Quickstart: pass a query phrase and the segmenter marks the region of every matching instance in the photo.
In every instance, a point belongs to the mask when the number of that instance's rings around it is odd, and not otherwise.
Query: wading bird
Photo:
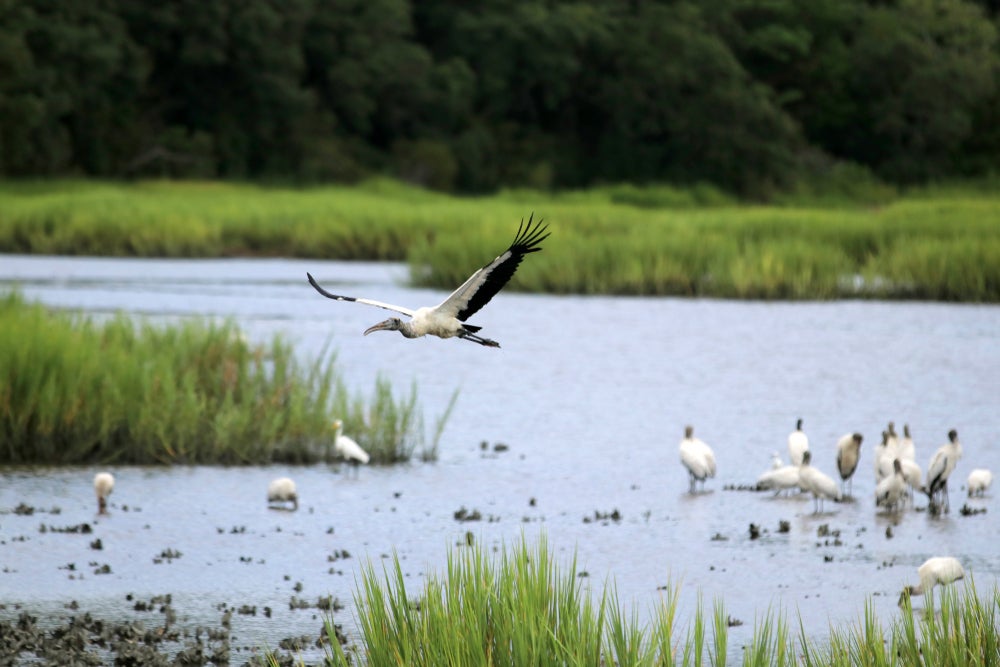
[[[350,297],[332,294],[320,286],[311,274],[307,273],[308,281],[321,295],[334,300],[361,303],[400,313],[412,318],[405,322],[396,316],[366,329],[364,336],[376,331],[399,331],[405,338],[416,338],[426,335],[433,335],[442,338],[458,337],[489,347],[500,347],[498,342],[478,335],[481,327],[465,324],[466,320],[481,309],[509,282],[525,255],[541,250],[539,244],[549,236],[541,220],[532,227],[533,214],[525,225],[523,219],[513,242],[504,252],[474,273],[441,303],[433,307],[422,307],[414,310],[365,298]]]
[[[823,500],[827,498],[840,502],[842,496],[835,481],[831,478],[810,464],[811,460],[811,452],[807,449],[803,454],[801,466],[799,466],[800,488],[804,491],[812,493],[814,497],[814,515],[822,511]]]
[[[947,485],[948,479],[962,454],[962,447],[958,440],[957,430],[951,429],[948,434],[949,442],[939,448],[933,456],[928,467],[926,487],[921,488],[929,499],[932,509],[942,507],[947,511],[950,507]]]
[[[100,472],[94,476],[93,484],[98,503],[99,514],[107,514],[107,499],[114,487],[114,478],[112,474],[108,472]]]
[[[906,460],[915,461],[915,447],[908,424],[904,424],[903,430],[904,436],[899,442],[898,448],[898,457],[905,462]]]
[[[799,418],[796,424],[796,428],[788,437],[788,448],[791,465],[801,465],[803,453],[809,449],[809,443],[808,438],[802,430],[803,419]]]
[[[770,469],[761,474],[758,478],[757,483],[757,488],[763,490],[774,490],[777,497],[781,492],[799,487],[799,466],[788,465]]]
[[[927,593],[937,585],[946,585],[964,578],[964,570],[960,562],[955,557],[932,557],[923,563],[918,569],[918,575],[921,582],[916,586],[905,586],[899,600],[899,606],[903,607],[906,600],[910,597]]]
[[[291,510],[297,510],[298,506],[298,499],[296,486],[293,480],[287,477],[283,477],[274,480],[269,483],[267,491],[267,498],[269,505],[276,503],[283,503],[292,502]]]
[[[693,436],[693,426],[685,426],[685,435],[679,446],[680,457],[682,463],[688,471],[690,479],[690,492],[694,494],[696,482],[701,482],[703,491],[706,478],[716,476],[716,461],[712,449],[703,441]]]
[[[887,512],[894,512],[899,509],[904,499],[907,495],[907,485],[904,477],[900,459],[896,458],[893,462],[893,474],[887,477],[878,483],[875,493],[876,507],[885,507]]]
[[[968,497],[977,496],[983,496],[992,483],[993,479],[993,475],[991,471],[987,469],[974,469],[969,475],[967,483],[968,493]]]
[[[342,435],[343,425],[342,420],[338,419],[333,422],[333,426],[335,431],[334,450],[338,456],[354,466],[361,464],[367,464],[370,459],[369,455],[356,441],[349,437]]]
[[[852,490],[852,479],[857,467],[860,456],[860,448],[862,443],[863,437],[860,433],[852,433],[842,436],[837,443],[837,453],[836,460],[838,471],[842,479],[841,486],[842,494],[845,488]]]

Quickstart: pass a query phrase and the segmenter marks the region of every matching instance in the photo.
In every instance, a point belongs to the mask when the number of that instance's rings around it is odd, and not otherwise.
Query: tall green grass
[[[743,205],[706,185],[686,190],[666,187],[611,186],[580,192],[551,193],[517,190],[479,198],[445,196],[380,179],[356,186],[295,189],[232,184],[187,182],[93,183],[0,183],[0,252],[205,257],[256,255],[340,259],[407,260],[415,283],[451,289],[510,243],[518,221],[532,212],[550,222],[553,235],[518,271],[511,289],[561,293],[705,296],[754,299],[909,298],[985,302],[1000,302],[1000,194],[980,188],[938,188],[904,194],[887,192],[849,175],[833,188],[834,199],[809,193],[776,205]]]
[[[574,557],[566,567],[555,562],[544,535],[533,547],[522,541],[494,555],[476,544],[450,553],[444,576],[427,575],[418,591],[409,590],[398,556],[379,570],[370,563],[362,570],[355,598],[360,638],[344,647],[337,641],[331,619],[327,621],[331,642],[325,665],[548,665],[619,665],[623,667],[684,666],[741,664],[746,667],[825,666],[941,666],[970,667],[1000,664],[1000,588],[989,597],[979,597],[971,580],[963,590],[953,586],[927,598],[924,610],[916,612],[907,604],[886,628],[869,600],[857,624],[829,628],[828,638],[812,639],[800,621],[798,638],[793,637],[784,614],[769,610],[755,621],[752,638],[734,661],[728,642],[728,618],[723,601],[715,601],[709,614],[700,600],[688,625],[678,629],[678,588],[668,585],[650,620],[642,621],[635,609],[623,606],[610,582],[593,590],[583,584]]]
[[[337,373],[334,355],[324,354],[307,365],[297,360],[290,345],[277,337],[266,345],[249,345],[232,322],[213,324],[197,320],[170,326],[155,326],[118,316],[101,323],[82,317],[49,311],[13,293],[0,298],[0,464],[139,463],[202,463],[225,464],[318,461],[330,454],[333,418],[341,417],[356,439],[366,444],[375,462],[388,463],[410,459],[419,444],[419,455],[426,460],[436,458],[437,443],[455,398],[437,424],[431,441],[425,439],[415,385],[408,396],[396,397],[387,381],[378,380],[373,398],[349,394]]]

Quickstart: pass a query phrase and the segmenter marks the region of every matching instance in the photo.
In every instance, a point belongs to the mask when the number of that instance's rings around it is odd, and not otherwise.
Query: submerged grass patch
[[[742,205],[707,187],[682,190],[666,187],[609,186],[582,192],[550,193],[516,190],[488,197],[450,197],[383,180],[358,185],[298,189],[217,183],[179,182],[101,183],[0,183],[0,252],[190,257],[265,256],[409,261],[414,283],[452,289],[509,244],[519,221],[533,212],[551,223],[553,234],[543,250],[522,265],[512,284],[513,289],[562,293],[706,296],[731,298],[824,299],[847,297],[902,298],[988,302],[1000,302],[1000,195],[978,189],[937,189],[877,198],[878,205],[818,205],[808,198],[783,205]]]
[[[909,604],[885,627],[869,601],[858,624],[829,629],[829,636],[819,641],[810,637],[800,621],[798,637],[791,632],[784,614],[769,609],[755,621],[752,638],[737,656],[731,655],[724,601],[716,600],[708,613],[700,600],[689,624],[678,627],[678,588],[668,585],[649,621],[640,621],[637,611],[622,604],[611,582],[592,589],[578,575],[575,557],[566,566],[556,563],[544,535],[533,547],[524,540],[493,555],[477,544],[450,552],[444,575],[427,575],[418,590],[409,590],[398,556],[379,570],[371,562],[362,570],[355,598],[360,636],[355,643],[339,644],[331,618],[327,622],[331,642],[325,665],[417,665],[620,665],[624,667],[681,666],[742,664],[746,667],[769,667],[827,665],[948,666],[962,667],[1000,664],[1000,589],[980,598],[970,580],[963,589],[952,586],[926,598],[924,610],[914,611]]]
[[[277,337],[268,345],[249,345],[232,322],[214,324],[196,320],[168,326],[155,326],[118,316],[101,323],[64,313],[53,313],[12,293],[0,299],[0,464],[147,463],[245,464],[282,461],[307,463],[325,459],[331,455],[333,418],[343,418],[347,431],[367,449],[375,462],[386,463],[409,460],[415,453],[425,459],[436,459],[437,443],[455,397],[428,440],[424,435],[415,385],[407,396],[397,397],[387,381],[378,379],[373,398],[350,394],[337,374],[334,355],[326,354],[306,365],[297,360],[290,345]]]

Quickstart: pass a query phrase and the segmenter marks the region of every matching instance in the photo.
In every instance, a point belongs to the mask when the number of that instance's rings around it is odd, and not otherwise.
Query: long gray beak
[[[376,331],[387,330],[393,330],[392,319],[389,319],[372,326],[364,331],[364,335],[366,336],[371,333]]]

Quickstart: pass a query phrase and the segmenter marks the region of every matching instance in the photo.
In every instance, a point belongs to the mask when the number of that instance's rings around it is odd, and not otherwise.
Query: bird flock
[[[913,504],[915,491],[928,497],[928,509],[933,512],[949,512],[948,482],[964,452],[955,429],[949,430],[946,441],[930,456],[925,479],[916,458],[916,450],[909,426],[904,424],[902,437],[896,432],[894,423],[890,421],[873,451],[873,464],[876,486],[873,498],[875,509],[894,514]],[[775,495],[797,492],[812,494],[815,514],[822,512],[826,500],[838,502],[851,497],[853,478],[859,467],[863,437],[861,433],[851,432],[840,437],[831,450],[840,479],[839,484],[815,465],[809,441],[800,418],[786,440],[790,464],[785,465],[777,451],[772,454],[770,467],[759,475],[755,489],[775,491]],[[693,435],[694,429],[688,424],[679,446],[680,459],[689,476],[689,492],[695,493],[699,482],[703,492],[705,480],[716,475],[716,457],[711,447]],[[903,607],[912,596],[924,594],[937,585],[945,585],[964,578],[965,573],[961,564],[955,557],[932,557],[918,568],[919,584],[906,586],[898,603]],[[969,497],[983,497],[992,484],[993,476],[989,469],[977,468],[970,472],[966,486]]]

